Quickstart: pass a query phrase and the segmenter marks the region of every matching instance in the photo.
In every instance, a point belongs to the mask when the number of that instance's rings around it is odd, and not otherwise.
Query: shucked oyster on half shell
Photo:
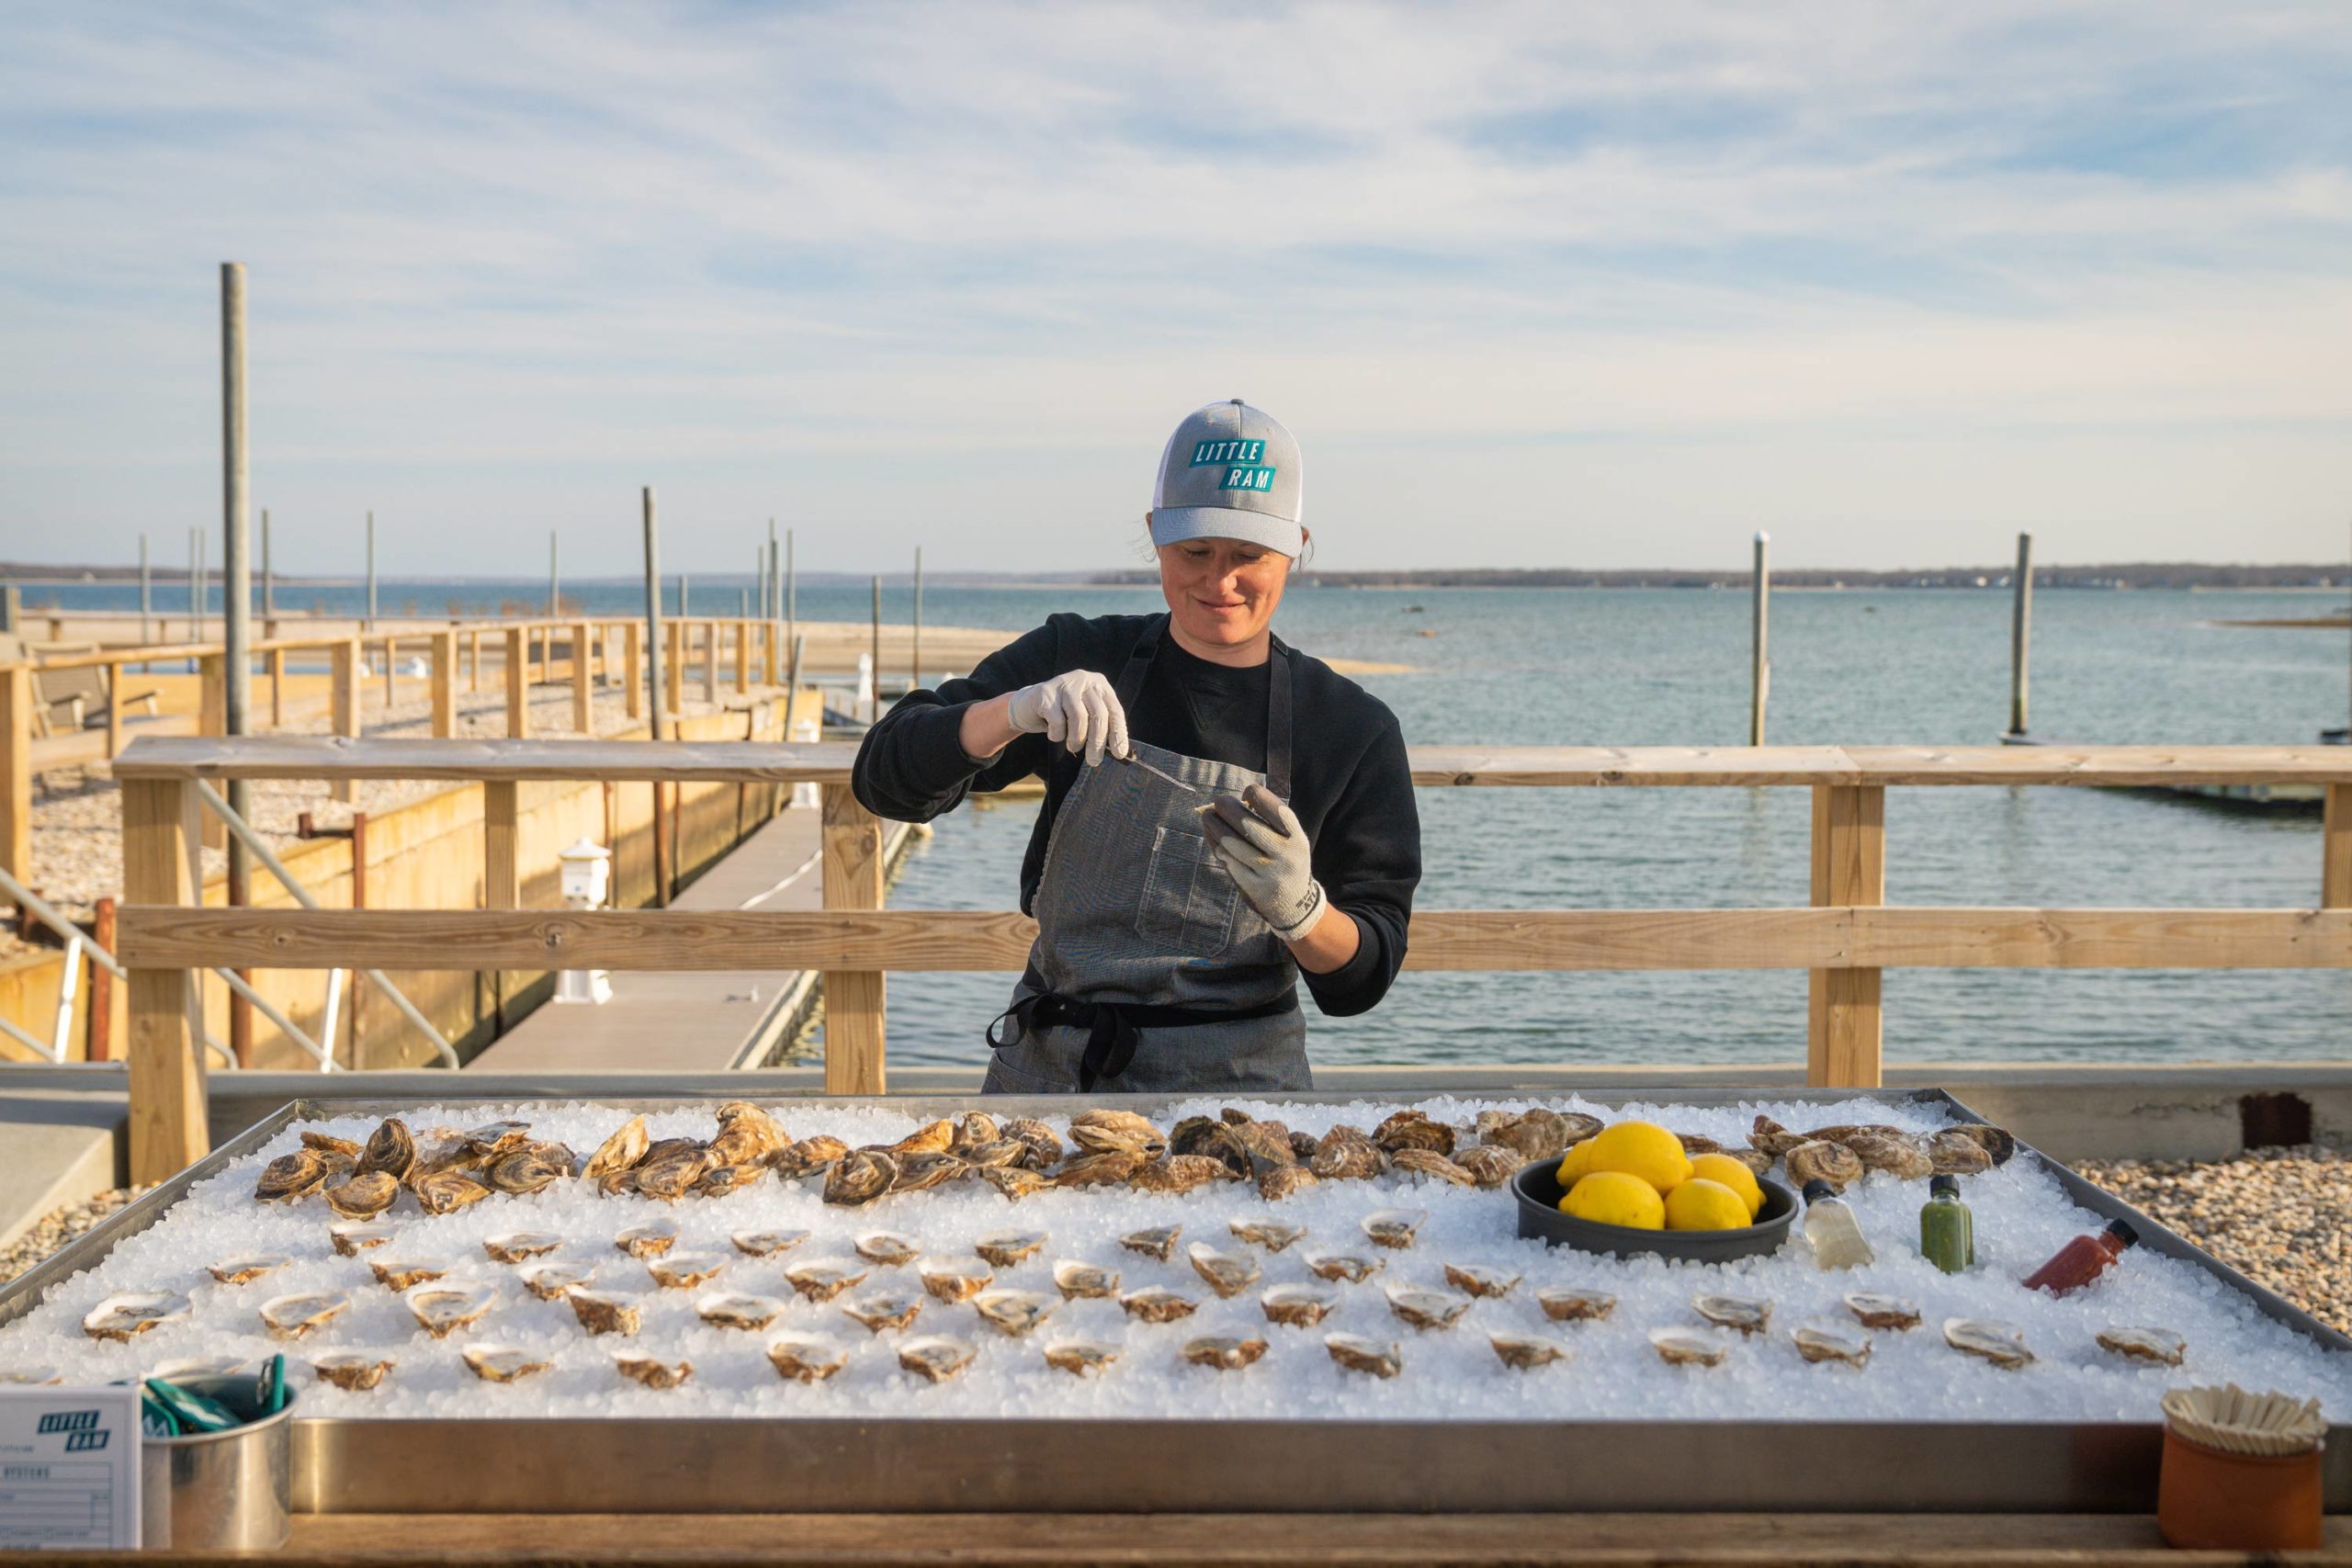
[[[1307,1227],[1269,1220],[1235,1221],[1229,1223],[1230,1233],[1238,1239],[1276,1253],[1283,1251],[1307,1235]]]
[[[1717,1326],[1736,1331],[1744,1336],[1752,1336],[1763,1332],[1769,1325],[1773,1303],[1767,1300],[1718,1293],[1702,1293],[1692,1297],[1691,1307],[1702,1319]]]
[[[1498,1333],[1489,1335],[1489,1345],[1505,1366],[1515,1370],[1525,1371],[1569,1359],[1573,1353],[1568,1347],[1555,1339],[1541,1336]]]
[[[1047,1365],[1076,1376],[1101,1371],[1119,1358],[1122,1348],[1114,1344],[1079,1340],[1067,1340],[1046,1345],[1042,1353]]]
[[[349,1297],[340,1293],[311,1292],[278,1296],[262,1304],[259,1316],[272,1337],[283,1339],[300,1338],[334,1318],[350,1306]]]
[[[1537,1291],[1536,1299],[1545,1316],[1555,1322],[1597,1321],[1608,1318],[1617,1303],[1617,1297],[1612,1293],[1588,1288],[1549,1288]]]
[[[787,1302],[777,1298],[744,1292],[729,1292],[706,1294],[697,1300],[695,1306],[700,1320],[718,1327],[750,1330],[763,1330],[786,1310]]]
[[[1521,1281],[1521,1276],[1485,1267],[1447,1263],[1443,1267],[1444,1277],[1453,1287],[1473,1297],[1498,1298],[1509,1295]]]
[[[924,1258],[918,1266],[918,1274],[925,1292],[935,1299],[953,1304],[967,1301],[993,1283],[995,1276],[987,1264],[977,1257]]]
[[[968,1342],[945,1336],[924,1336],[905,1341],[899,1347],[898,1360],[901,1367],[931,1382],[937,1383],[956,1376],[968,1366],[977,1354],[977,1348]]]
[[[1398,1318],[1418,1329],[1443,1329],[1452,1327],[1471,1306],[1471,1299],[1446,1292],[1404,1285],[1392,1285],[1385,1292],[1392,1312]]]
[[[1007,1336],[1018,1337],[1030,1332],[1056,1312],[1060,1304],[1059,1297],[1035,1291],[1000,1288],[983,1291],[972,1298],[973,1309],[982,1320]]]
[[[2004,1370],[2019,1370],[2036,1359],[2024,1343],[2024,1330],[2017,1325],[1995,1321],[1955,1317],[1944,1320],[1942,1326],[1945,1340],[1952,1348],[1986,1360]]]
[[[620,1350],[614,1353],[614,1365],[619,1375],[650,1388],[662,1390],[677,1387],[689,1380],[693,1372],[692,1362],[682,1359],[673,1363],[638,1350]]]
[[[1800,1355],[1809,1362],[1837,1361],[1860,1368],[1868,1362],[1873,1347],[1871,1336],[1855,1325],[1823,1319],[1800,1324],[1792,1329],[1791,1338]]]
[[[1361,1224],[1363,1231],[1376,1246],[1395,1249],[1412,1247],[1419,1226],[1430,1217],[1427,1210],[1389,1210],[1376,1211],[1365,1216]]]
[[[1116,1294],[1120,1284],[1120,1274],[1116,1271],[1080,1260],[1064,1260],[1057,1263],[1052,1271],[1053,1281],[1066,1299],[1104,1298]]]
[[[1188,1248],[1188,1256],[1193,1269],[1221,1297],[1227,1300],[1259,1280],[1262,1271],[1253,1259],[1223,1253],[1204,1244],[1195,1242]]]
[[[677,1226],[666,1221],[656,1221],[625,1228],[615,1236],[616,1248],[639,1259],[654,1258],[667,1252],[674,1246],[678,1234]]]
[[[172,1359],[160,1362],[147,1371],[148,1377],[176,1381],[188,1378],[231,1376],[248,1371],[254,1365],[250,1359],[232,1357]]]
[[[1121,1305],[1128,1315],[1147,1323],[1163,1324],[1189,1316],[1197,1309],[1197,1303],[1173,1291],[1154,1286],[1138,1289],[1120,1297]]]
[[[353,1257],[363,1251],[380,1247],[390,1240],[397,1232],[388,1224],[345,1221],[330,1225],[330,1236],[334,1252],[339,1256]]]
[[[785,1269],[785,1278],[800,1295],[809,1301],[821,1303],[831,1300],[866,1279],[868,1271],[849,1259],[831,1258],[808,1258]]]
[[[706,1283],[725,1270],[729,1261],[727,1256],[715,1252],[674,1252],[646,1259],[647,1270],[655,1282],[666,1288],[685,1289]]]
[[[738,1251],[749,1257],[768,1257],[793,1249],[808,1240],[810,1233],[805,1230],[786,1229],[766,1231],[740,1231],[731,1234],[729,1239]]]
[[[636,1299],[616,1293],[584,1289],[572,1289],[566,1297],[581,1327],[592,1335],[615,1334],[634,1337],[641,1327],[641,1308]]]
[[[164,1322],[187,1316],[192,1309],[188,1298],[176,1292],[119,1292],[103,1299],[83,1320],[84,1332],[91,1337],[123,1342]]]
[[[1012,1268],[1033,1257],[1044,1247],[1048,1238],[1045,1232],[1002,1232],[982,1237],[974,1244],[974,1251],[986,1261],[999,1268]]]
[[[872,1333],[878,1334],[886,1330],[902,1330],[910,1326],[922,1311],[924,1303],[922,1296],[890,1291],[876,1291],[850,1299],[842,1306],[843,1314],[859,1323]]]
[[[311,1362],[314,1373],[321,1381],[348,1391],[357,1392],[371,1390],[379,1385],[385,1376],[396,1364],[392,1359],[361,1352],[340,1352],[320,1356]]]
[[[246,1253],[235,1255],[208,1266],[208,1271],[214,1280],[225,1284],[243,1285],[287,1265],[290,1260],[282,1254]]]
[[[1385,1268],[1383,1260],[1337,1253],[1306,1254],[1304,1260],[1310,1273],[1320,1279],[1351,1283],[1361,1283]]]
[[[589,1282],[593,1276],[593,1270],[585,1264],[575,1261],[553,1261],[521,1269],[517,1277],[536,1298],[550,1301],[561,1299],[573,1288]]]
[[[435,1338],[443,1338],[455,1330],[479,1321],[496,1302],[495,1292],[486,1286],[477,1285],[432,1286],[414,1292],[404,1298],[420,1325]]]
[[[2160,1327],[2111,1326],[2101,1331],[2095,1337],[2099,1347],[2129,1359],[2174,1366],[2182,1365],[2187,1346],[2185,1338],[2175,1331]]]
[[[1717,1336],[1690,1329],[1667,1327],[1652,1330],[1647,1337],[1659,1356],[1669,1364],[1713,1367],[1720,1364],[1727,1355],[1729,1347]]]
[[[1353,1334],[1335,1333],[1324,1337],[1327,1350],[1333,1361],[1344,1369],[1385,1379],[1395,1377],[1401,1369],[1401,1348],[1396,1344]]]
[[[518,1347],[502,1345],[479,1344],[467,1346],[461,1352],[462,1359],[478,1378],[495,1382],[510,1382],[550,1369],[553,1363]]]
[[[1182,1230],[1181,1224],[1142,1229],[1126,1234],[1120,1238],[1122,1247],[1164,1261],[1170,1260]]]
[[[840,1371],[848,1361],[848,1348],[839,1341],[821,1336],[793,1334],[777,1337],[767,1348],[767,1358],[782,1378],[808,1384],[823,1381]]]
[[[854,1237],[853,1247],[858,1256],[872,1263],[888,1267],[897,1267],[911,1261],[921,1255],[922,1245],[912,1237],[888,1231],[872,1231]]]
[[[484,1252],[493,1261],[508,1264],[519,1263],[554,1251],[562,1245],[564,1238],[559,1235],[546,1232],[516,1231],[488,1236],[482,1243]]]
[[[1255,1337],[1241,1337],[1205,1336],[1188,1340],[1180,1352],[1185,1361],[1223,1371],[1237,1371],[1253,1364],[1265,1355],[1269,1348],[1267,1340]]]
[[[64,1380],[62,1372],[51,1366],[0,1368],[0,1388],[62,1385]]]
[[[397,1292],[404,1292],[414,1285],[438,1280],[447,1273],[448,1264],[437,1259],[422,1259],[390,1256],[367,1260],[376,1281]]]
[[[1904,1331],[1917,1327],[1922,1322],[1918,1303],[1907,1298],[1883,1293],[1857,1292],[1845,1294],[1840,1300],[1847,1309],[1863,1327]]]
[[[1338,1303],[1337,1296],[1305,1284],[1290,1283],[1272,1286],[1261,1294],[1260,1300],[1262,1312],[1269,1322],[1292,1326],[1312,1326],[1317,1325]]]

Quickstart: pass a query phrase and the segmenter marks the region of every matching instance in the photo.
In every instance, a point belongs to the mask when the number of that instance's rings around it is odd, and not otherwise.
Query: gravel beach
[[[150,1189],[144,1186],[103,1191],[83,1201],[60,1207],[44,1216],[12,1245],[0,1251],[0,1284],[17,1276],[75,1239]]]

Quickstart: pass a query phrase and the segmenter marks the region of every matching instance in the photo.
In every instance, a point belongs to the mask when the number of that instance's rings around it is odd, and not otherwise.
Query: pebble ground
[[[2086,1162],[2075,1167],[2083,1176],[2207,1250],[2244,1274],[2339,1331],[2352,1333],[2352,1158],[2343,1151],[2313,1145],[2253,1150],[2225,1162],[2154,1161]]]
[[[101,1192],[88,1199],[62,1207],[42,1217],[31,1229],[0,1253],[0,1284],[28,1269],[150,1189],[143,1186]]]

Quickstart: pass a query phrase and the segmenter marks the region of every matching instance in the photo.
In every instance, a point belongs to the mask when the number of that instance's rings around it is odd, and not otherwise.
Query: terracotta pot
[[[2217,1450],[2186,1439],[2167,1426],[2164,1435],[2158,1499],[2158,1524],[2165,1540],[2175,1548],[2262,1551],[2318,1548],[2322,1535],[2321,1455],[2319,1450],[2292,1456],[2254,1456]]]

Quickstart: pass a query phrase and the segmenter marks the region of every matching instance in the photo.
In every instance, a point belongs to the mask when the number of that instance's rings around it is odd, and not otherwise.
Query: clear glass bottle
[[[1925,1258],[1948,1275],[1962,1272],[1974,1263],[1972,1210],[1960,1200],[1957,1178],[1947,1174],[1931,1178],[1930,1196],[1920,1211],[1920,1251]]]
[[[1826,1270],[1848,1269],[1871,1265],[1875,1256],[1851,1211],[1826,1182],[1816,1179],[1804,1184],[1804,1235],[1813,1251],[1817,1267]]]

